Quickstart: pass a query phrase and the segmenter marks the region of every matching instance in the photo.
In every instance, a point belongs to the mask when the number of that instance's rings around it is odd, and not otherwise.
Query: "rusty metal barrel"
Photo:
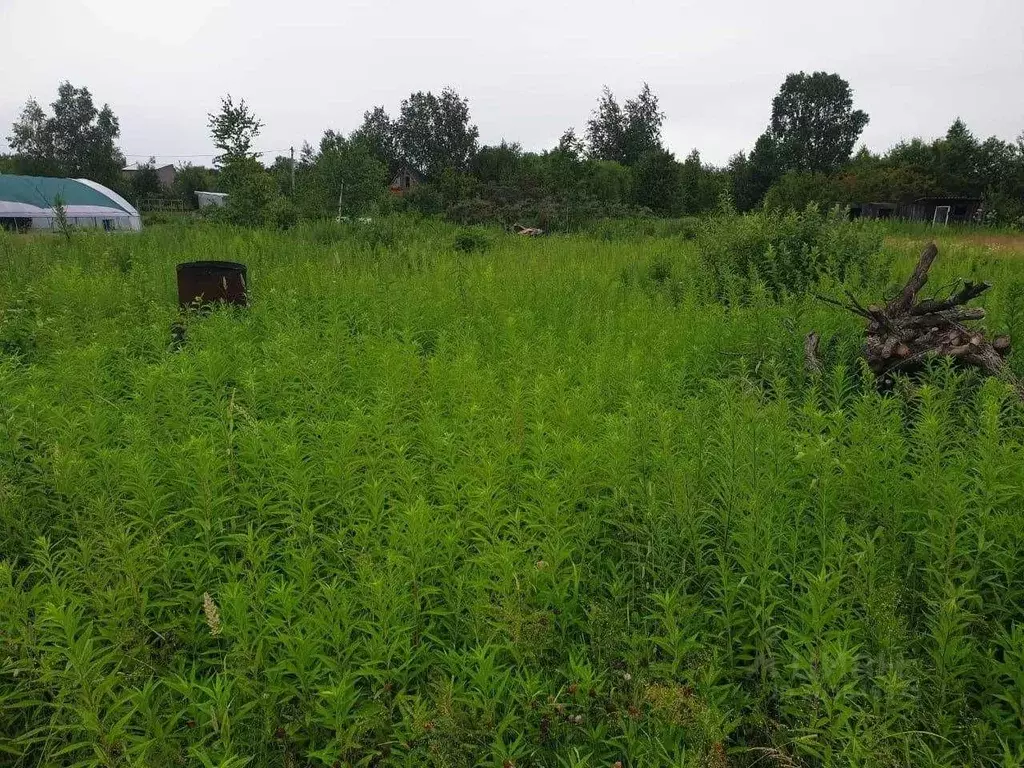
[[[177,274],[178,296],[180,306],[204,306],[219,302],[242,306],[247,306],[247,267],[241,263],[222,261],[198,261],[177,264]]]

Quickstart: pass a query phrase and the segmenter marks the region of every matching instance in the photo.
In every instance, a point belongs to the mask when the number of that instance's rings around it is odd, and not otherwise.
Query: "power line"
[[[224,153],[206,153],[182,154],[145,153],[121,153],[125,158],[134,157],[142,157],[147,158],[151,157],[168,158],[178,158],[217,157]],[[266,150],[253,152],[252,154],[261,155],[276,153],[284,153],[289,151],[289,148]]]

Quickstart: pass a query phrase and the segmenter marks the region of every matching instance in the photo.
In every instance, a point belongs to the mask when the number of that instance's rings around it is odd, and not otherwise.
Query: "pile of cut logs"
[[[918,295],[928,281],[928,273],[938,253],[935,243],[930,243],[921,255],[913,272],[900,294],[883,305],[863,306],[847,291],[848,304],[825,297],[818,298],[852,312],[865,319],[867,323],[863,355],[881,384],[890,385],[894,373],[911,373],[921,369],[929,358],[947,355],[962,364],[975,367],[987,374],[1005,379],[1024,397],[1024,385],[1013,377],[1005,363],[1011,344],[1009,336],[997,336],[989,340],[983,330],[965,324],[985,318],[985,309],[964,306],[992,287],[989,283],[964,282],[947,297],[919,299]],[[811,373],[820,373],[819,336],[814,331],[806,337],[804,350],[807,368]]]

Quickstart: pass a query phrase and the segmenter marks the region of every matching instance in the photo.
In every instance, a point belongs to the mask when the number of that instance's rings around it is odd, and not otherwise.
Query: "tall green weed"
[[[855,361],[859,322],[792,290],[773,290],[759,270],[734,304],[710,300],[699,281],[698,248],[675,233],[521,239],[494,234],[485,258],[457,252],[452,225],[396,219],[375,223],[300,225],[287,233],[211,226],[153,228],[128,241],[79,232],[74,239],[0,237],[0,709],[0,753],[14,765],[665,766],[1016,765],[1024,752],[1021,666],[1024,593],[1024,408],[1003,383],[936,366],[889,397],[878,394]],[[251,307],[178,316],[173,265],[189,256],[238,260],[249,264]],[[986,300],[992,327],[1016,327],[1020,262],[965,248],[936,265],[936,283],[977,270],[997,284]],[[823,333],[826,369],[820,378],[804,374],[800,341],[810,327]],[[872,295],[913,263],[914,253],[887,247],[887,274],[862,289]],[[718,222],[732,237],[803,243],[803,239]],[[789,222],[821,246],[848,236]],[[185,323],[185,344],[172,344],[171,326]]]
[[[805,292],[826,275],[840,281],[862,277],[881,247],[881,237],[869,230],[847,221],[841,211],[824,212],[812,205],[803,211],[784,214],[762,211],[744,215],[721,215],[708,219],[697,235],[697,246],[703,267],[702,274],[713,297],[734,302],[746,300],[755,283],[762,283],[777,297]]]

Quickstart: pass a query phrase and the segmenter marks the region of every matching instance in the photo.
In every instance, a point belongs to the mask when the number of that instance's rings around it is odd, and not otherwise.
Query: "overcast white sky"
[[[121,147],[131,160],[210,161],[176,156],[212,154],[205,118],[224,93],[245,98],[266,124],[258,148],[277,151],[317,140],[326,127],[347,132],[357,127],[365,110],[380,103],[394,114],[402,97],[414,90],[439,90],[448,84],[468,98],[483,144],[515,139],[531,150],[551,147],[567,126],[581,131],[605,83],[623,100],[649,82],[668,116],[663,137],[680,158],[696,146],[706,161],[723,164],[737,150],[750,148],[769,120],[771,98],[789,71],[837,71],[853,85],[856,105],[872,116],[862,140],[879,151],[908,136],[939,136],[959,114],[977,135],[1013,139],[1024,130],[1024,0],[635,0],[621,3],[608,0],[287,0],[0,0],[0,146],[29,95],[49,105],[61,79],[89,87],[98,103],[109,102],[122,123]]]

